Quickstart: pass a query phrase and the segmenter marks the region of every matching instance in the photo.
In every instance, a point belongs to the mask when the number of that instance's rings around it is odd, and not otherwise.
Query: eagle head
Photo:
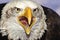
[[[39,38],[40,39],[47,28],[46,21],[45,23],[46,17],[44,13],[43,8],[41,7],[42,6],[33,1],[27,0],[15,0],[17,1],[12,1],[6,4],[2,11],[1,25],[1,31],[3,36],[8,35],[9,40],[10,39],[17,40],[19,39],[24,40],[37,40]]]

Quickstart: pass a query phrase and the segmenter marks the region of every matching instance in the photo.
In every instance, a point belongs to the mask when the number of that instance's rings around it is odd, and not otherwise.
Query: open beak
[[[23,12],[22,15],[21,15],[18,17],[18,21],[20,24],[24,29],[27,35],[29,35],[33,24],[35,23],[35,20],[33,20],[34,18],[32,14],[32,12],[31,8],[27,7],[26,7]]]

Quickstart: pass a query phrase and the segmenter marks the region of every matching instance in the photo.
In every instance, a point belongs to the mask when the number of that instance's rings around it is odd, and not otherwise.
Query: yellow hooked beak
[[[24,12],[22,13],[22,15],[19,16],[23,16],[26,17],[28,21],[28,23],[30,26],[27,27],[18,20],[18,21],[20,24],[24,29],[27,35],[29,35],[33,24],[35,23],[35,20],[32,21],[32,17],[33,17],[31,8],[27,7],[24,9]],[[31,24],[31,21],[32,21],[32,24]],[[30,24],[31,24],[31,25]]]
[[[25,16],[28,20],[29,25],[30,25],[32,17],[32,12],[31,8],[27,7],[26,9],[25,7],[25,11],[23,16]]]

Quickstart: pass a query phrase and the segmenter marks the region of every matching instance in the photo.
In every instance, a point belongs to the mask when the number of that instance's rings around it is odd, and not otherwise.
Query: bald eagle
[[[10,2],[5,5],[6,4],[1,4],[1,8],[2,7],[0,10],[2,10],[0,15],[1,15],[0,19],[1,17],[0,22],[0,34],[1,32],[0,36],[0,40],[59,40],[60,38],[59,39],[60,35],[60,16],[55,13],[57,12],[55,12],[49,8],[43,6],[38,4],[35,2],[28,0],[30,1],[24,0],[25,1],[21,0],[19,2],[19,0],[18,1],[14,1]]]

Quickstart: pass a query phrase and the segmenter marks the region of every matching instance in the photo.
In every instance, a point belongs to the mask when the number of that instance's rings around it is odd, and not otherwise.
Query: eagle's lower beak
[[[23,12],[22,15],[21,14],[18,18],[18,21],[20,24],[24,29],[27,35],[29,35],[31,30],[32,26],[33,25],[35,20],[33,20],[33,17],[31,8],[27,7],[26,7]]]
[[[26,34],[29,35],[31,30],[29,27],[25,29]]]

